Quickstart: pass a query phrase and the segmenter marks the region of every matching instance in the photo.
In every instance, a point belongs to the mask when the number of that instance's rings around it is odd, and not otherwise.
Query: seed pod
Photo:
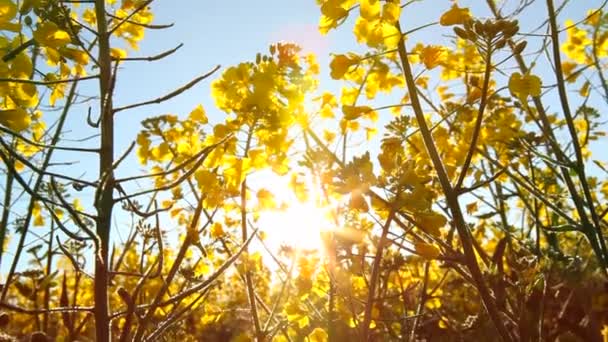
[[[456,26],[455,28],[454,26],[454,31],[457,36],[465,40],[468,40],[469,38],[468,34],[467,33],[463,28]]]
[[[513,26],[511,26],[506,29],[505,29],[503,33],[505,37],[509,38],[514,36],[519,30],[519,26],[517,25]]]
[[[464,26],[465,30],[470,31],[473,29],[473,25],[475,21],[473,20],[467,20],[466,22],[465,20]]]
[[[483,24],[479,21],[475,21],[474,26],[475,33],[480,36],[483,36],[485,32]]]
[[[494,22],[486,21],[486,35],[490,38],[494,37],[500,30],[499,24],[498,22]]]
[[[489,19],[488,19],[482,24],[485,35],[490,37],[492,36],[494,31],[495,31],[495,26],[493,21]]]
[[[527,45],[527,41],[522,41],[516,45],[513,51],[514,54],[520,54],[525,49]]]
[[[505,38],[501,38],[495,45],[495,46],[497,49],[501,49],[505,47],[507,40]]]
[[[497,25],[498,30],[503,30],[510,25],[510,22],[504,19],[501,19],[496,22],[496,27]]]

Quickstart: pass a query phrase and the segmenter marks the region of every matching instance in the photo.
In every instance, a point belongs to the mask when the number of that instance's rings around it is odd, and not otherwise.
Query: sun
[[[299,201],[288,186],[288,178],[273,175],[267,175],[262,182],[274,185],[268,188],[275,196],[277,203],[282,203],[284,208],[261,213],[257,222],[258,227],[266,234],[265,242],[275,250],[284,245],[304,250],[322,250],[322,233],[333,229],[333,225],[328,216],[328,208],[319,205],[319,196],[309,184],[309,199],[304,202]]]
[[[291,204],[288,208],[279,211],[266,213],[261,216],[259,222],[260,226],[267,234],[267,242],[271,245],[277,247],[285,245],[301,249],[322,249],[322,241],[321,236],[324,231],[331,229],[328,221],[324,216],[324,211],[313,203],[300,203],[296,202]]]

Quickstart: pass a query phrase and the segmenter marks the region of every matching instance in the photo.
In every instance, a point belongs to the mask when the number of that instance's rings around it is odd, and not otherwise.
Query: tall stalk
[[[109,244],[112,214],[114,203],[113,197],[114,179],[113,171],[114,153],[114,127],[112,97],[111,87],[112,73],[110,51],[110,34],[107,21],[104,0],[95,0],[95,10],[97,21],[99,76],[100,111],[100,127],[101,131],[99,172],[100,181],[95,198],[95,206],[97,210],[96,230],[100,243],[97,247],[95,258],[95,281],[94,290],[95,306],[94,310],[96,333],[96,341],[101,342],[110,341],[110,322],[108,314],[109,307],[108,298],[108,262]]]

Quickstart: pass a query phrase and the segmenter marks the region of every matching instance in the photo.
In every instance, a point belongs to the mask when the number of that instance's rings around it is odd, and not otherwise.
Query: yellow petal
[[[257,198],[259,207],[262,209],[272,209],[276,208],[276,202],[274,198],[274,195],[269,191],[265,189],[260,189],[257,193]]]
[[[435,259],[440,255],[440,251],[436,246],[429,244],[421,242],[414,242],[414,245],[416,253],[426,259]]]
[[[392,2],[387,1],[383,6],[382,15],[383,20],[384,20],[388,23],[392,24],[399,20],[400,15],[401,11],[401,7],[400,4]]]
[[[370,21],[378,19],[380,15],[381,5],[379,0],[361,0],[360,3],[360,13],[362,17]]]
[[[31,118],[29,114],[25,110],[21,108],[13,108],[15,109],[0,110],[0,124],[9,128],[14,131],[19,132],[28,128],[31,122]]]
[[[349,58],[348,56],[341,54],[337,55],[336,54],[330,64],[331,73],[330,74],[333,79],[341,79],[346,73],[350,67],[358,62],[358,60]]]
[[[383,42],[387,49],[392,49],[396,48],[400,40],[401,36],[400,32],[394,24],[391,24],[384,22],[382,24],[382,30]]]
[[[461,8],[454,4],[451,8],[442,15],[440,19],[440,24],[444,26],[448,26],[464,24],[468,20],[472,17],[468,8]]]
[[[34,37],[39,44],[50,47],[56,49],[63,46],[67,44],[71,41],[71,37],[66,31],[62,30],[53,22],[48,21],[38,25],[38,27],[34,33]]]
[[[13,1],[9,0],[0,0],[0,23],[4,23],[9,21],[13,19],[15,16],[17,12],[17,7],[15,3]]]
[[[323,329],[319,328],[315,328],[308,336],[308,340],[311,342],[327,342],[328,340],[328,334]]]
[[[446,52],[444,48],[440,46],[433,46],[429,45],[424,47],[420,53],[421,60],[429,70],[434,68],[440,64],[444,61],[446,56]]]
[[[358,119],[358,118],[367,113],[373,111],[371,110],[373,109],[368,106],[353,106],[346,105],[342,106],[342,111],[344,115],[344,119],[349,121]]]
[[[111,57],[118,60],[119,59],[123,59],[127,57],[127,53],[126,50],[118,48],[111,48],[110,51]]]
[[[210,232],[211,237],[216,239],[221,237],[225,234],[222,224],[218,222],[215,222],[211,225]]]
[[[522,104],[526,103],[528,96],[532,96],[535,97],[540,96],[542,83],[539,77],[529,74],[522,75],[516,72],[511,75],[508,86],[510,91],[519,99]]]
[[[189,114],[189,118],[194,121],[199,123],[204,124],[208,123],[208,119],[205,112],[204,108],[200,104]]]

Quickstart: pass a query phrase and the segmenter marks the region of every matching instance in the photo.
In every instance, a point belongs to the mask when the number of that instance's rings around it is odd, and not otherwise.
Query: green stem
[[[109,303],[108,289],[109,283],[108,257],[109,249],[109,243],[114,202],[113,198],[114,184],[113,166],[114,160],[114,129],[112,95],[112,71],[110,51],[110,35],[106,15],[104,0],[95,0],[95,10],[97,21],[99,77],[100,113],[101,118],[100,122],[101,136],[100,146],[99,175],[100,179],[95,198],[95,204],[98,214],[96,225],[96,231],[101,243],[97,248],[95,255],[95,280],[94,291],[95,307],[94,312],[95,320],[96,342],[107,342],[111,340],[110,334]]]
[[[366,306],[365,305],[364,318],[362,324],[362,337],[364,341],[370,341],[369,328],[371,320],[371,315],[374,307],[375,293],[381,269],[381,263],[384,250],[387,244],[388,244],[387,237],[389,229],[395,214],[394,208],[393,210],[392,208],[382,229],[382,233],[378,244],[373,262],[372,271],[370,278],[368,289],[368,296]]]
[[[491,64],[492,50],[491,43],[487,44],[486,62],[484,76],[484,82],[482,88],[480,103],[475,123],[475,125],[469,148],[458,179],[454,187],[455,191],[460,191],[476,149],[477,142],[479,138],[483,116],[487,103],[487,99],[492,66]]]
[[[5,187],[5,193],[2,216],[0,223],[0,264],[1,266],[3,251],[4,253],[4,245],[6,238],[8,222],[10,216],[10,212],[12,196],[12,192],[14,177],[12,170],[8,169],[7,172]]]
[[[248,298],[255,330],[256,342],[262,342],[265,340],[264,333],[262,330],[257,309],[254,286],[251,274],[251,270],[247,267],[245,271],[245,279],[247,290]],[[240,198],[241,202],[241,230],[243,243],[248,240],[247,221],[247,189],[246,178],[244,178],[241,184],[241,194]],[[250,149],[255,123],[251,127],[248,134],[246,144],[244,151],[244,157],[246,157]],[[247,246],[244,251],[245,253],[249,252]]]

